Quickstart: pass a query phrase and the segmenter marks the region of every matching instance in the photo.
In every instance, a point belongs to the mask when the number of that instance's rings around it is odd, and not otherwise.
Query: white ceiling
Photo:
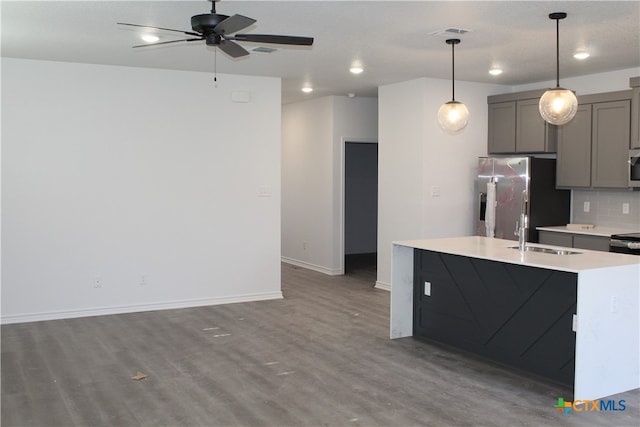
[[[555,22],[547,18],[550,12],[568,12],[567,19],[560,21],[560,64],[561,78],[636,67],[640,68],[640,1],[325,1],[257,1],[223,0],[217,4],[217,12],[226,15],[241,14],[256,19],[258,23],[240,32],[310,36],[316,38],[313,47],[288,47],[273,45],[279,49],[272,54],[255,53],[240,59],[231,59],[221,52],[217,53],[217,69],[219,73],[282,77],[283,81],[283,104],[310,97],[352,93],[358,96],[376,96],[378,86],[423,77],[451,79],[451,49],[442,37],[429,35],[435,31],[452,27],[471,30],[456,48],[456,80],[514,85],[555,80]],[[118,21],[191,31],[190,16],[210,12],[210,2],[204,1],[10,1],[2,0],[2,56],[9,57],[208,72],[214,70],[214,48],[206,47],[202,41],[132,49],[132,45],[140,44],[140,29],[117,26]],[[571,56],[576,49],[587,49],[592,56],[580,62]],[[360,75],[351,75],[348,70],[352,62],[360,62],[366,70]],[[504,69],[502,76],[492,77],[487,71],[495,63]],[[299,90],[305,82],[315,87],[312,94],[304,94]],[[162,41],[175,39],[176,33],[158,32]],[[241,43],[249,50],[259,45]]]

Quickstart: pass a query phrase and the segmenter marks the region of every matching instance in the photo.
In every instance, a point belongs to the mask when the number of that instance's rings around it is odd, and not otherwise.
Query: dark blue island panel
[[[414,252],[414,300],[413,335],[440,342],[549,379],[556,382],[573,387],[574,381],[575,349],[576,338],[573,329],[573,317],[576,312],[578,274],[417,249]]]

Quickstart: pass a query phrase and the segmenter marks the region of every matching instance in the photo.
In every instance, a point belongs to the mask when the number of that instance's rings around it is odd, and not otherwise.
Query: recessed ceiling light
[[[145,34],[141,36],[141,38],[142,40],[148,43],[153,43],[158,41],[159,39],[159,37],[155,35],[151,34]]]
[[[495,67],[489,70],[489,74],[494,75],[492,76],[497,76],[503,73],[503,70],[500,68]]]
[[[350,72],[353,74],[359,74],[363,72],[364,71],[362,67],[360,66],[353,66],[350,68]]]
[[[591,55],[588,52],[584,51],[581,51],[577,52],[573,55],[575,59],[576,59],[582,60],[587,58]]]
[[[301,90],[306,93],[309,93],[313,91],[313,88],[308,86],[306,86],[301,89]]]

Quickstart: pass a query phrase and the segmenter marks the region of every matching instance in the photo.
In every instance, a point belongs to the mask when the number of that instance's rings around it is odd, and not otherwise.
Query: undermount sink
[[[530,252],[536,252],[549,254],[560,255],[566,255],[581,254],[582,252],[571,251],[566,249],[553,248],[549,248],[529,246],[525,246],[525,251]],[[511,246],[508,248],[519,250],[519,246]]]

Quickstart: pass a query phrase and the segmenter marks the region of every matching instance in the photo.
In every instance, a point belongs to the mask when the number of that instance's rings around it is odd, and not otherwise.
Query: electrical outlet
[[[147,276],[143,274],[143,275],[140,276],[140,286],[146,286],[148,282],[147,281]]]
[[[425,282],[424,285],[424,292],[425,296],[431,296],[431,283],[429,282]]]
[[[583,204],[583,212],[587,213],[590,212],[590,203],[589,201],[585,201]]]
[[[432,186],[431,187],[431,197],[440,197],[441,189],[440,191],[440,186],[434,185]]]
[[[93,281],[93,287],[96,288],[102,288],[102,281],[100,277],[98,276],[96,276]]]
[[[626,203],[626,202],[622,204],[622,213],[625,214],[629,214],[629,203]]]
[[[305,250],[307,249],[307,241],[303,241],[302,244],[302,249]]]

